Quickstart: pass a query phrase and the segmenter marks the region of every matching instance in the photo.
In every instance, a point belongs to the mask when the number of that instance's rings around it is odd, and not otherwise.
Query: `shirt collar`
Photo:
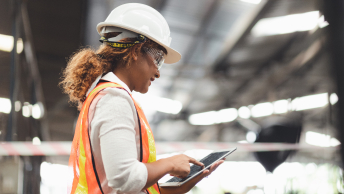
[[[117,83],[121,85],[123,87],[131,94],[131,91],[127,85],[121,80],[112,72],[108,72],[108,73],[104,75],[101,79],[102,80],[113,82]]]
[[[131,91],[127,85],[122,81],[112,72],[108,72],[107,74],[102,77],[101,75],[96,78],[96,79],[91,85],[87,92],[86,96],[88,96],[92,90],[96,87],[100,79],[103,80],[117,83],[119,84],[131,94],[132,94]]]

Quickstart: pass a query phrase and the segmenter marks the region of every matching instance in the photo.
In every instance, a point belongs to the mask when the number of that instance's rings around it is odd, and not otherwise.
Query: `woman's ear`
[[[136,61],[138,58],[139,53],[141,48],[140,45],[135,45],[131,50],[131,54],[134,60]]]

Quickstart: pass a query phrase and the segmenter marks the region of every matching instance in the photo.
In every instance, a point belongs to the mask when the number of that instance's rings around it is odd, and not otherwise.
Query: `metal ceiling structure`
[[[236,142],[246,139],[247,128],[243,127],[248,122],[262,124],[267,117],[244,119],[238,119],[231,122],[207,126],[191,125],[187,119],[192,114],[228,108],[238,108],[264,102],[271,102],[282,99],[293,99],[297,97],[326,92],[330,94],[336,92],[336,86],[332,77],[329,64],[329,53],[325,46],[328,39],[325,28],[318,28],[308,31],[257,37],[251,32],[255,25],[262,19],[321,10],[321,0],[263,0],[257,5],[238,0],[149,0],[135,1],[129,0],[45,1],[41,0],[31,1],[13,1],[5,0],[0,2],[0,34],[9,35],[23,39],[25,51],[20,54],[0,51],[0,97],[12,99],[12,107],[16,106],[14,101],[27,102],[32,105],[42,101],[45,111],[45,116],[39,120],[23,116],[21,110],[10,114],[0,113],[0,140],[30,141],[36,136],[45,141],[71,141],[74,134],[74,127],[78,114],[77,110],[68,103],[68,97],[62,93],[58,86],[62,70],[65,66],[69,56],[78,49],[88,45],[96,48],[100,45],[96,27],[97,23],[104,21],[110,11],[121,4],[135,2],[147,4],[158,10],[166,19],[170,26],[172,41],[172,47],[182,53],[182,60],[176,64],[164,65],[161,71],[161,77],[154,82],[150,88],[149,95],[158,96],[180,101],[184,107],[178,115],[156,112],[148,116],[157,141],[171,141]],[[337,107],[331,105],[321,108],[299,112],[297,117],[302,120],[303,130],[301,137],[303,143],[305,131],[314,131],[337,137],[335,113]],[[294,158],[295,160],[310,161],[325,161],[330,160],[338,165],[341,161],[335,151],[323,155],[315,153],[301,151]],[[236,156],[238,160],[254,160],[253,156],[247,153]],[[66,164],[68,157],[54,160]],[[294,116],[294,113],[286,113],[281,116]]]
[[[172,46],[182,54],[182,60],[176,64],[164,65],[161,71],[161,77],[151,86],[149,94],[161,96],[182,102],[183,108],[180,114],[174,115],[157,112],[150,117],[157,140],[169,140],[173,136],[175,141],[198,141],[210,131],[232,130],[236,122],[213,126],[193,126],[188,123],[187,119],[190,114],[226,108],[236,108],[253,104],[297,97],[309,94],[334,91],[333,83],[326,65],[327,55],[323,46],[326,40],[322,29],[271,36],[255,37],[251,30],[260,19],[307,12],[318,10],[318,1],[311,0],[303,1],[294,0],[290,1],[262,1],[259,5],[236,0],[197,1],[197,5],[192,1],[165,1],[147,0],[142,2],[156,8],[164,15],[171,28]],[[25,43],[25,52],[19,55],[24,62],[18,68],[20,72],[19,101],[33,104],[37,101],[45,102],[46,116],[39,121],[29,118],[23,118],[18,112],[16,118],[32,124],[18,125],[21,131],[28,127],[31,132],[14,139],[27,140],[38,135],[44,140],[73,140],[73,126],[78,112],[68,103],[68,99],[58,87],[59,78],[69,56],[82,46],[90,45],[96,48],[99,44],[95,27],[97,23],[104,20],[109,12],[118,5],[131,1],[122,1],[76,1],[66,7],[62,2],[51,3],[38,1],[32,2],[22,2],[21,9],[17,9],[21,20],[18,36],[23,37]],[[10,53],[1,52],[2,84],[1,97],[10,97],[9,66],[11,60]],[[12,7],[1,12],[6,20],[2,20],[1,33],[10,35],[14,8],[9,1],[4,1],[2,8]],[[246,131],[242,131],[232,137],[222,137],[233,141],[244,140]],[[32,48],[32,58],[26,48],[29,44]],[[208,137],[207,141],[219,140],[222,138]],[[170,130],[171,126],[178,126],[179,130]],[[38,70],[33,69],[36,62]],[[308,60],[300,60],[306,56]],[[259,123],[261,118],[254,121]],[[7,116],[3,115],[5,121]]]

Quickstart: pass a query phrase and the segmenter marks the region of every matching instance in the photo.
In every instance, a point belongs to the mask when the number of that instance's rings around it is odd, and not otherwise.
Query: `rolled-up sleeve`
[[[99,135],[101,155],[107,180],[108,180],[108,186],[114,189],[117,193],[136,194],[142,190],[146,183],[148,174],[146,166],[137,160],[137,150],[135,136],[135,123],[134,116],[137,112],[134,112],[132,100],[125,90],[121,90],[119,93],[117,88],[116,95],[112,94],[111,92],[102,97],[97,104],[97,107],[92,122],[96,120],[99,124]]]

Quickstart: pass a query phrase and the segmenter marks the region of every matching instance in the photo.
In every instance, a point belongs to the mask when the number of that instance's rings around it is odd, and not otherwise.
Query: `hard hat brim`
[[[101,29],[106,26],[113,26],[121,28],[132,31],[145,36],[162,46],[167,50],[167,54],[165,59],[165,63],[170,64],[178,62],[181,58],[181,54],[177,51],[168,46],[160,41],[149,35],[145,32],[133,28],[129,26],[124,25],[120,23],[110,22],[102,22],[97,25],[97,30],[99,35],[101,35]]]

